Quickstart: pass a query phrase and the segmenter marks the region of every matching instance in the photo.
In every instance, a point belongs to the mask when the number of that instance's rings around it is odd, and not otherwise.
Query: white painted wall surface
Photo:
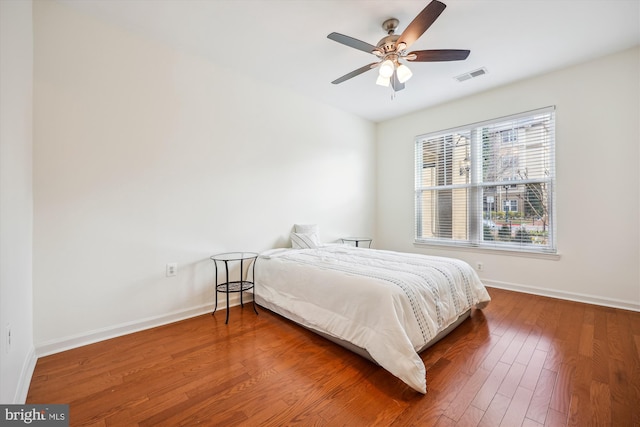
[[[30,380],[36,361],[33,343],[32,301],[32,245],[33,197],[32,172],[33,54],[32,16],[32,1],[2,0],[0,4],[0,250],[0,397],[0,403],[24,403]],[[11,343],[7,340],[8,324],[11,330]]]
[[[377,246],[396,250],[459,257],[475,265],[476,260],[484,263],[484,271],[479,273],[486,284],[640,310],[640,252],[639,209],[640,179],[638,166],[640,139],[640,48],[635,48],[590,62],[499,88],[378,124],[378,155]],[[441,247],[414,246],[414,136],[422,134],[530,110],[551,105],[556,105],[557,229],[559,260],[503,255],[485,251],[446,250]],[[492,69],[489,74],[479,78],[491,78]],[[460,84],[475,84],[472,80]]]
[[[54,2],[36,2],[34,6],[35,61],[34,208],[34,315],[36,347],[46,353],[156,323],[211,308],[213,300],[213,265],[208,256],[225,251],[257,251],[289,245],[289,233],[294,223],[319,223],[323,241],[334,241],[344,235],[373,235],[375,224],[375,125],[362,119],[218,67],[206,61],[85,16]],[[179,275],[165,278],[165,264],[176,261]]]

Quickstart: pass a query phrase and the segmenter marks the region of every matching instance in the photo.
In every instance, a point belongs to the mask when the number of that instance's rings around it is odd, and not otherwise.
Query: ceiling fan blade
[[[376,62],[364,66],[349,73],[331,82],[333,84],[338,84],[343,82],[354,77],[363,73],[370,70],[371,69],[376,67],[376,66],[380,63]]]
[[[374,50],[377,50],[376,46],[370,44],[362,41],[336,32],[333,32],[326,37],[337,42],[356,49],[369,53],[373,53]]]
[[[448,49],[443,49],[439,50],[423,50],[410,52],[405,59],[412,62],[427,62],[450,61],[465,60],[469,56],[470,52],[469,50]],[[410,58],[415,54],[415,60]]]
[[[436,0],[433,0],[418,14],[402,33],[398,40],[398,44],[404,43],[407,48],[417,40],[435,21],[444,10],[446,5]]]
[[[400,82],[397,75],[397,73],[394,69],[394,72],[390,80],[390,83],[395,93],[396,92],[402,90],[405,88],[405,84]]]

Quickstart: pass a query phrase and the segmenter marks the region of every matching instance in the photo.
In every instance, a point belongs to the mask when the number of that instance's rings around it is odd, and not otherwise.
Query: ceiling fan
[[[447,6],[438,0],[433,0],[419,13],[400,35],[395,35],[394,33],[399,23],[398,19],[392,18],[383,22],[382,27],[387,33],[375,46],[357,39],[335,32],[328,34],[328,38],[342,44],[377,56],[380,61],[367,64],[331,82],[334,84],[338,84],[379,66],[379,74],[376,83],[382,86],[391,86],[394,91],[404,90],[404,84],[412,75],[411,70],[401,61],[418,62],[453,61],[466,59],[471,51],[467,50],[451,49],[407,51],[410,46],[430,27],[444,10]]]

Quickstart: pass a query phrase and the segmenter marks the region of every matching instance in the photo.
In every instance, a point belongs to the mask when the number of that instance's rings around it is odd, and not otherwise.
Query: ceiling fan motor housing
[[[398,35],[389,35],[378,41],[377,48],[385,54],[385,55],[396,51],[396,43],[400,36]]]

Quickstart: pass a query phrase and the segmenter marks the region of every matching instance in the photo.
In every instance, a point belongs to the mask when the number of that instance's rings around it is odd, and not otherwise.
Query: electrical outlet
[[[479,271],[483,271],[484,267],[484,264],[483,263],[478,261],[477,263],[476,261],[476,269]]]
[[[166,277],[170,277],[178,275],[177,274],[177,263],[167,263],[166,266]]]
[[[12,331],[11,324],[7,323],[5,327],[5,336],[6,344],[5,351],[8,353],[10,350],[12,339]]]

